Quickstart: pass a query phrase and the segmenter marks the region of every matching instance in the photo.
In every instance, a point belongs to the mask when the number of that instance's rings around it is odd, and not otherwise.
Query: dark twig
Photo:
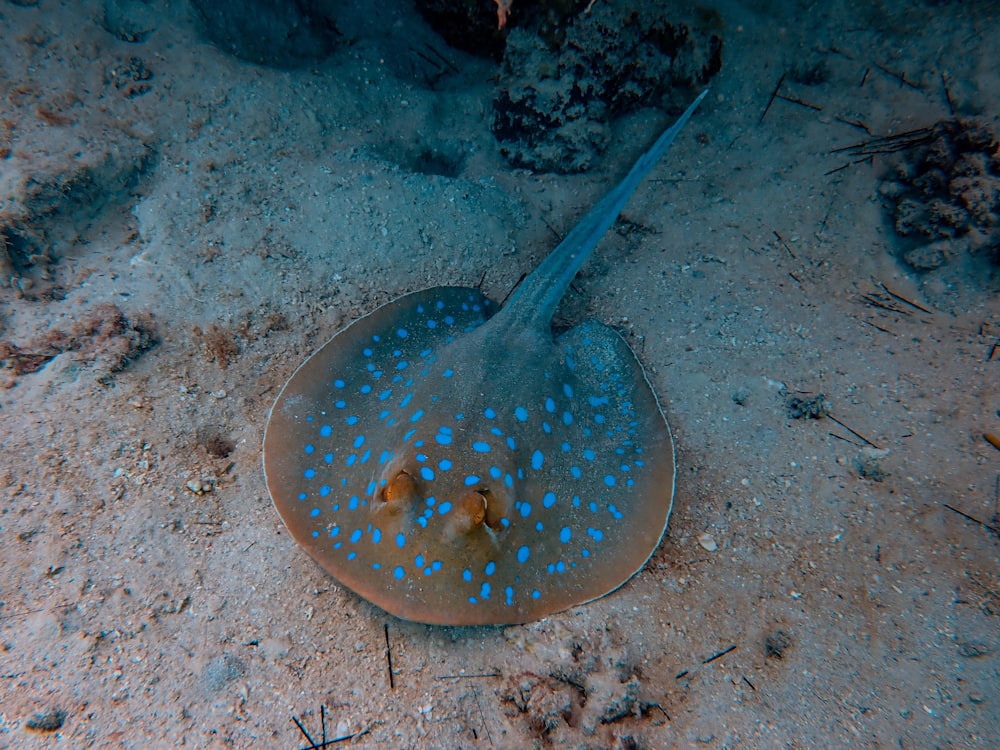
[[[771,106],[778,94],[787,74],[783,73],[773,91],[758,121],[758,126],[762,123]]]
[[[946,503],[942,503],[942,505],[950,510],[990,531],[1000,537],[1000,528],[997,527],[980,520]]]
[[[707,664],[720,658],[726,655],[731,652],[737,648],[736,644],[734,644],[723,650],[704,660],[701,664]]]
[[[797,98],[779,94],[777,94],[775,98],[779,99],[816,111],[823,111],[821,107]]]
[[[391,690],[395,689],[392,657],[391,644],[389,634],[389,628],[388,624],[384,624],[384,633],[385,639],[387,664],[390,688]]]
[[[944,71],[940,71],[940,77],[941,81],[948,107],[950,116],[955,117],[955,108],[948,84],[947,73]]]
[[[751,687],[752,690],[756,692],[756,688],[754,684],[744,675],[741,675],[742,679],[747,685]]]
[[[880,446],[845,424],[840,420],[828,413],[826,416],[833,421],[875,449],[881,450]]]
[[[482,709],[477,690],[473,686],[473,694],[483,727],[486,733],[486,735],[491,746],[493,746],[492,738],[487,724],[485,715]]]
[[[920,87],[906,78],[905,74],[897,73],[888,68],[875,62],[875,66],[884,73],[900,81],[900,86],[906,85],[915,90],[920,90]]]
[[[880,285],[886,293],[898,300],[903,302],[911,306],[928,314],[934,314],[933,311],[891,290],[885,283],[880,281]]]
[[[797,257],[788,245],[783,238],[776,230],[772,230],[774,235],[779,241],[789,254],[792,258],[797,260]]]

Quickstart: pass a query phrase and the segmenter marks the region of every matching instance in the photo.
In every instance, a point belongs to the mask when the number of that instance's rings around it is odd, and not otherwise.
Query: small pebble
[[[700,545],[706,550],[710,552],[713,552],[717,550],[717,544],[712,536],[708,532],[704,532],[697,537],[697,539]]]

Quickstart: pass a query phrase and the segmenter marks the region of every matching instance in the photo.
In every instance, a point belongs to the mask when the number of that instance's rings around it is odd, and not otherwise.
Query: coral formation
[[[669,20],[661,7],[641,6],[635,9],[608,1],[570,17],[563,27],[533,31],[516,27],[509,34],[495,100],[493,130],[506,156],[513,164],[536,170],[567,173],[587,170],[610,141],[609,118],[641,106],[666,106],[674,109],[673,92],[689,99],[691,88],[702,86],[721,68],[721,39],[715,31],[719,20],[711,14],[692,21]]]
[[[919,271],[933,270],[966,253],[1000,266],[1000,158],[997,134],[990,126],[975,120],[950,119],[938,122],[909,154],[908,158],[893,177],[883,182],[879,192],[886,199],[895,230],[901,239],[900,246],[902,259],[912,268]]]

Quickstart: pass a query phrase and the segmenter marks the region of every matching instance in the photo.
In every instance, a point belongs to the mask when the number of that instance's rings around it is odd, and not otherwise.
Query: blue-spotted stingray
[[[612,329],[591,319],[557,336],[551,329],[552,316],[578,270],[700,103],[703,93],[522,283],[501,310],[475,288],[439,287],[404,295],[347,326],[307,359],[292,375],[272,407],[262,448],[266,482],[275,507],[295,540],[336,580],[395,616],[424,623],[447,625],[515,624],[538,619],[613,592],[644,566],[664,534],[674,500],[675,464],[671,432],[640,364],[624,340]]]

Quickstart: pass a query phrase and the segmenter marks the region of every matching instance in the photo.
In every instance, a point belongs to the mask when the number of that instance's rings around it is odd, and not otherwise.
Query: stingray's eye
[[[487,515],[487,499],[478,491],[468,491],[458,502],[453,510],[448,513],[447,532],[453,539],[457,539],[478,529],[483,525]]]
[[[382,491],[382,500],[391,508],[399,510],[413,503],[417,498],[416,482],[411,475],[404,471],[400,471]]]
[[[504,527],[502,519],[506,518],[509,508],[505,497],[493,493],[487,489],[481,489],[478,494],[481,494],[485,500],[485,523],[492,529],[497,531]]]
[[[464,496],[460,502],[460,509],[467,517],[470,523],[471,527],[477,527],[482,525],[486,518],[487,514],[488,502],[485,496],[479,492],[471,491]]]

